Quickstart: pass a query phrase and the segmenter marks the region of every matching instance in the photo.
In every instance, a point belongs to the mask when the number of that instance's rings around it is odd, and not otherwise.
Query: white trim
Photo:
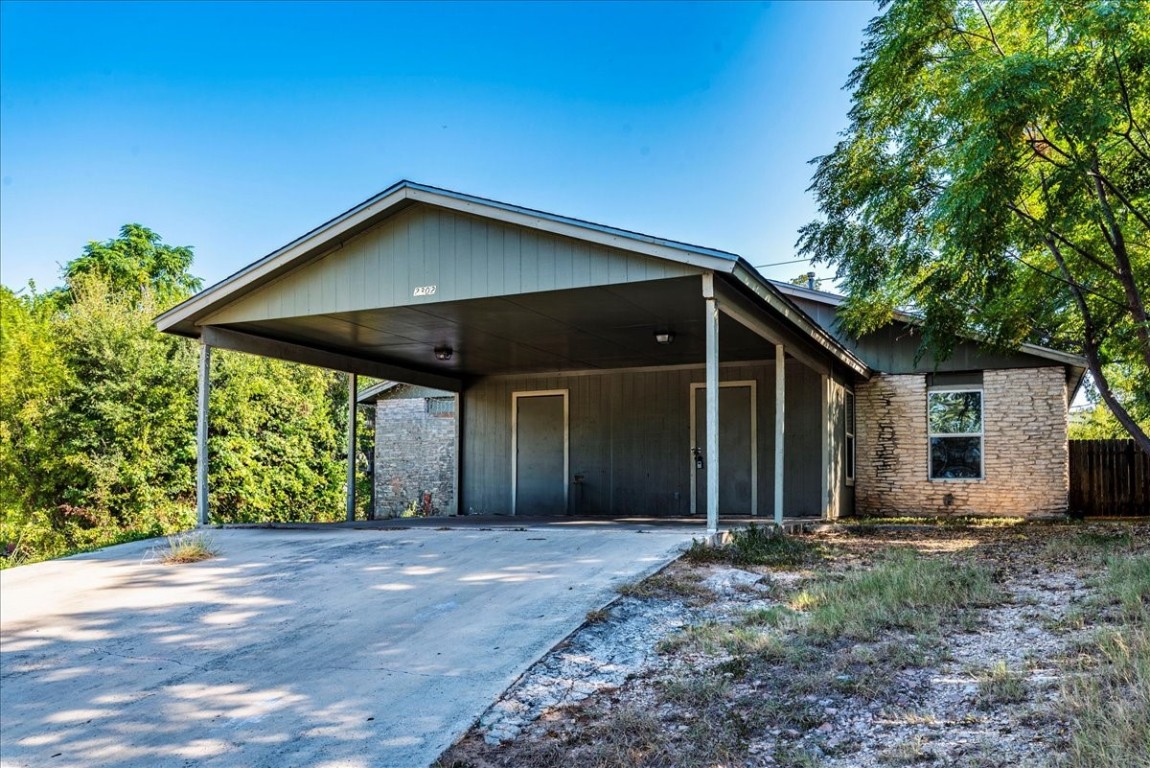
[[[834,392],[833,387],[834,381],[828,376],[824,373],[820,377],[820,390],[821,450],[822,504],[822,519],[827,520],[835,517],[831,513],[833,476],[831,467],[833,466],[831,452],[834,442],[835,425],[830,422],[831,403]]]
[[[750,391],[750,400],[751,484],[751,516],[759,515],[758,498],[758,429],[757,380],[750,380],[724,381],[719,384],[720,388],[731,387],[748,387]],[[705,382],[691,382],[689,386],[690,392],[689,401],[689,437],[691,450],[689,454],[690,488],[690,515],[697,515],[697,474],[694,449],[704,450],[697,445],[697,391],[706,387]]]
[[[776,344],[775,383],[774,451],[774,518],[776,525],[781,528],[784,517],[785,496],[784,492],[785,468],[785,416],[786,362],[785,350],[783,344]]]
[[[856,484],[857,472],[857,407],[858,403],[856,395],[850,388],[843,387],[844,392],[843,403],[844,425],[844,482],[848,487],[852,487]],[[847,408],[847,398],[851,399],[851,408]],[[852,425],[848,416],[854,416]]]
[[[568,511],[569,499],[569,435],[569,389],[552,389],[550,390],[536,390],[512,391],[511,428],[511,515],[517,515],[517,473],[518,439],[517,431],[518,425],[518,400],[524,397],[563,396],[563,448],[564,456],[563,479],[563,488],[565,512]]]

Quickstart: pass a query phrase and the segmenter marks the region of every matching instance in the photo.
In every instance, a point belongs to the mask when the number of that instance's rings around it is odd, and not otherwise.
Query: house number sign
[[[413,293],[413,297],[430,296],[435,294],[437,290],[437,285],[428,285],[424,286],[419,286],[414,288]]]

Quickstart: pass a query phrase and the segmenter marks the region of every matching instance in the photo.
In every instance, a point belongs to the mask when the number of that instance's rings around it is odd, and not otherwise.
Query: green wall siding
[[[701,273],[698,268],[435,208],[418,205],[397,214],[376,227],[353,238],[336,249],[223,308],[204,321],[211,325],[432,303],[676,277]],[[416,287],[435,286],[434,295],[413,296]]]
[[[901,322],[896,322],[856,340],[848,336],[838,328],[835,307],[800,297],[791,297],[796,304],[874,369],[887,373],[899,374],[1035,367],[1052,365],[1050,360],[1029,355],[1023,352],[1006,353],[989,350],[972,341],[960,341],[946,360],[938,361],[930,353],[915,361],[922,338],[919,329]]]
[[[511,405],[513,392],[560,389],[569,390],[570,475],[583,474],[583,486],[570,488],[570,512],[580,515],[686,516],[691,509],[690,383],[704,381],[704,369],[696,368],[563,376],[496,377],[480,380],[464,392],[462,510],[472,514],[511,514]],[[787,515],[821,515],[821,376],[792,359],[787,365],[784,508]],[[760,515],[773,516],[774,382],[773,363],[723,366],[721,381],[753,380],[757,381],[758,497]]]

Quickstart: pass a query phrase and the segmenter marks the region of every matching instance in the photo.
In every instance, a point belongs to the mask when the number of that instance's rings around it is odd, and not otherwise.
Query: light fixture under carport
[[[656,331],[654,335],[656,342],[662,345],[670,345],[673,341],[675,337],[674,333],[669,330],[664,330],[660,331]]]
[[[443,345],[435,347],[434,352],[435,358],[440,361],[447,361],[451,359],[454,351],[452,347],[448,345]]]

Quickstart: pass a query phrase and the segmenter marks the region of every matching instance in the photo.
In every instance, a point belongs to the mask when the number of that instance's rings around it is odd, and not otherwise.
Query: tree
[[[14,554],[1,564],[50,557],[133,538],[174,532],[194,523],[195,434],[197,349],[193,341],[158,332],[152,320],[201,283],[189,273],[193,249],[166,246],[154,231],[128,224],[117,239],[91,244],[63,269],[66,286],[48,293],[15,293],[0,285],[0,546]],[[213,512],[223,521],[342,519],[347,388],[345,374],[222,350],[213,357],[212,417],[209,444]]]
[[[1150,281],[1150,4],[1137,0],[1010,0],[883,0],[882,13],[868,26],[860,62],[847,82],[853,93],[849,128],[831,153],[817,159],[813,185],[822,217],[800,229],[799,250],[817,262],[835,264],[848,295],[841,320],[849,331],[862,334],[892,321],[895,309],[910,309],[923,317],[923,348],[944,359],[959,336],[974,336],[1006,348],[1028,341],[1083,354],[1100,397],[1126,431],[1150,453],[1150,423],[1131,414],[1146,414],[1150,405],[1150,330],[1145,303]],[[1115,377],[1135,383],[1132,388],[1111,385]]]
[[[146,227],[136,224],[126,224],[120,228],[119,237],[103,242],[91,241],[84,247],[82,255],[69,262],[63,269],[66,285],[65,296],[70,298],[72,284],[82,276],[97,275],[103,278],[112,293],[138,298],[149,292],[160,305],[167,306],[181,300],[202,288],[202,281],[189,273],[193,258],[193,248],[186,246],[172,246],[164,244],[160,236]]]

